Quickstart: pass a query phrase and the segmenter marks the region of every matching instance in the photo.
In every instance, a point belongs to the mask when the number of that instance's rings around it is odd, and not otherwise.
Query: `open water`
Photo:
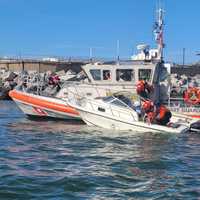
[[[186,199],[193,200],[200,199],[200,135],[189,133],[182,135],[164,134],[136,134],[133,132],[123,132],[119,133],[100,129],[89,128],[85,125],[70,122],[58,121],[32,121],[26,118],[17,108],[13,102],[0,101],[0,200],[19,199],[42,199],[56,200],[73,199],[104,200],[118,199],[122,200],[127,199]]]

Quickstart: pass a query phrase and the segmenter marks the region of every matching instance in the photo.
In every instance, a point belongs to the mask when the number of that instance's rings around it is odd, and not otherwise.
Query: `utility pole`
[[[93,52],[93,48],[91,46],[89,50],[90,62],[92,62]]]
[[[117,59],[118,63],[120,59],[119,52],[120,54],[120,42],[121,41],[117,40]]]
[[[182,53],[183,57],[183,68],[185,64],[185,48],[183,48],[183,55]]]

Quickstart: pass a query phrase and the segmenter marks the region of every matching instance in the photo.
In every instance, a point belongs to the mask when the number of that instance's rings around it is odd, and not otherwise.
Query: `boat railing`
[[[45,77],[44,73],[43,75],[36,73],[32,74],[29,74],[21,75],[18,81],[18,86],[15,88],[17,89],[25,92],[34,94],[38,95],[47,96],[54,96],[56,99],[56,94],[57,94],[59,90],[58,88],[61,88],[63,83],[61,81],[55,85],[53,85],[49,84],[49,82],[48,77]]]
[[[35,91],[38,95],[41,89],[41,84],[42,86],[41,81],[42,83],[40,75],[36,73],[37,74],[22,74],[19,76],[18,83],[18,89],[22,89],[20,90],[26,91],[28,90],[32,87],[34,87],[34,93]]]
[[[168,109],[169,107],[171,111],[176,110],[180,108],[188,107],[189,105],[185,102],[183,97],[184,91],[188,89],[189,88],[189,84],[188,80],[182,85],[171,85],[169,86],[168,95],[168,100],[167,100],[164,102],[163,103],[168,106]]]
[[[170,97],[167,103],[169,107],[199,107],[198,103],[197,105],[195,105],[186,103],[183,97]]]

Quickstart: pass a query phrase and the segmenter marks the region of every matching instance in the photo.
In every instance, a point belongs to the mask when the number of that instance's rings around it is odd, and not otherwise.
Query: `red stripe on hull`
[[[63,105],[58,103],[51,102],[46,100],[35,98],[37,97],[32,97],[22,93],[15,90],[13,90],[9,92],[9,96],[12,98],[16,99],[22,102],[32,104],[32,105],[42,107],[47,109],[54,110],[61,112],[68,113],[77,116],[79,116],[79,113],[73,108],[67,105]]]

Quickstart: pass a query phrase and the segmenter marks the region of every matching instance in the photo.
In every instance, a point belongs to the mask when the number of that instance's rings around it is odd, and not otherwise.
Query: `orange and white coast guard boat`
[[[47,97],[21,91],[15,89],[9,92],[10,97],[15,101],[18,106],[27,116],[38,117],[42,117],[42,118],[46,117],[62,119],[80,119],[79,113],[73,108],[67,105],[65,101],[62,100],[57,98]]]

